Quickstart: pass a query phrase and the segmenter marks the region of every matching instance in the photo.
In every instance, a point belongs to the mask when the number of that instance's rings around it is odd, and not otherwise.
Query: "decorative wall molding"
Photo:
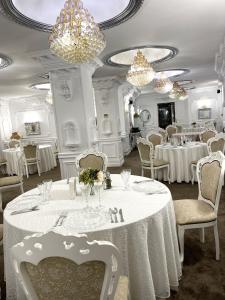
[[[66,123],[65,121],[63,128],[64,146],[67,148],[71,149],[79,147],[81,143],[79,126],[78,125],[75,121],[67,121]]]
[[[124,162],[123,148],[122,145],[121,138],[106,138],[102,139],[102,138],[98,140],[99,150],[107,155],[108,159],[108,166],[110,167],[121,166]]]

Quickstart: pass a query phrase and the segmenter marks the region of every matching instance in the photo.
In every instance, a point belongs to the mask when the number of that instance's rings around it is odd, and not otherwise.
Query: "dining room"
[[[191,0],[181,3],[177,0],[114,0],[103,1],[89,0],[32,0],[0,0],[0,36],[2,40],[0,47],[0,300],[68,300],[156,300],[160,299],[183,300],[225,300],[225,238],[223,234],[225,223],[224,183],[225,161],[225,82],[224,78],[225,46],[225,4],[223,0],[205,0],[204,4]]]

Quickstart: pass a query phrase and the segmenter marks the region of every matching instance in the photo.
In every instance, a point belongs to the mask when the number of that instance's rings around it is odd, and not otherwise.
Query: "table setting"
[[[4,212],[4,240],[6,267],[7,299],[21,299],[23,291],[16,285],[16,278],[12,271],[11,260],[9,249],[28,235],[39,232],[46,232],[50,230],[67,233],[86,233],[90,239],[105,240],[111,241],[119,248],[122,258],[123,264],[122,268],[123,274],[129,276],[131,300],[150,299],[156,299],[156,297],[168,297],[171,289],[177,289],[181,275],[181,269],[176,231],[175,219],[171,194],[167,187],[158,181],[143,177],[131,175],[130,170],[125,170],[120,174],[114,174],[110,176],[111,188],[107,188],[104,181],[100,190],[100,194],[90,195],[90,188],[88,192],[88,201],[82,188],[83,184],[78,177],[69,180],[74,182],[74,194],[71,193],[71,185],[65,180],[54,182],[45,182],[40,186],[21,195],[8,204]],[[156,270],[161,269],[160,275]]]

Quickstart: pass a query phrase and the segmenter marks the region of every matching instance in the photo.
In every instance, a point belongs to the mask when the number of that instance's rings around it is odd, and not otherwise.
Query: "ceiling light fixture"
[[[188,95],[184,88],[180,86],[180,85],[176,82],[173,83],[173,88],[170,93],[169,96],[171,99],[182,100],[186,100],[188,97]]]
[[[147,60],[143,54],[140,50],[138,50],[133,62],[127,75],[127,81],[133,85],[134,86],[139,87],[144,86],[151,82],[154,79],[155,73],[149,62]]]
[[[90,14],[87,9],[84,8],[82,2],[79,0],[67,0],[56,21],[56,23],[53,27],[52,32],[49,38],[50,46],[51,51],[56,55],[62,59],[69,63],[85,63],[90,61],[100,54],[105,47],[106,44],[103,33],[100,30],[98,24],[94,22],[94,18]]]
[[[12,62],[11,58],[8,57],[2,54],[0,54],[0,69],[3,69],[7,67],[12,64]]]
[[[168,79],[164,73],[161,73],[160,76],[160,78],[156,78],[155,80],[154,89],[157,93],[164,94],[170,92],[173,88],[173,83]]]

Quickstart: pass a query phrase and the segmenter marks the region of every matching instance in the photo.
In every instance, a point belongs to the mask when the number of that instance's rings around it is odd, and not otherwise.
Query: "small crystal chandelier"
[[[177,82],[174,82],[173,84],[173,88],[170,93],[169,96],[170,98],[180,100],[184,100],[188,98],[188,95],[184,88],[180,86]]]
[[[152,81],[154,79],[155,73],[149,62],[147,60],[143,54],[140,50],[138,50],[136,56],[134,57],[134,61],[129,70],[127,76],[127,81],[133,85],[137,87],[145,86],[146,85]]]
[[[156,78],[154,88],[154,90],[158,93],[164,94],[170,92],[173,88],[173,83],[168,79],[164,73],[161,73],[159,78]]]
[[[56,21],[56,23],[53,27],[52,32],[49,38],[50,46],[51,51],[56,55],[64,60],[69,63],[84,63],[88,62],[92,60],[102,52],[106,44],[103,33],[100,30],[99,26],[94,22],[94,18],[89,13],[87,9],[83,8],[83,3],[79,0],[67,0]]]

